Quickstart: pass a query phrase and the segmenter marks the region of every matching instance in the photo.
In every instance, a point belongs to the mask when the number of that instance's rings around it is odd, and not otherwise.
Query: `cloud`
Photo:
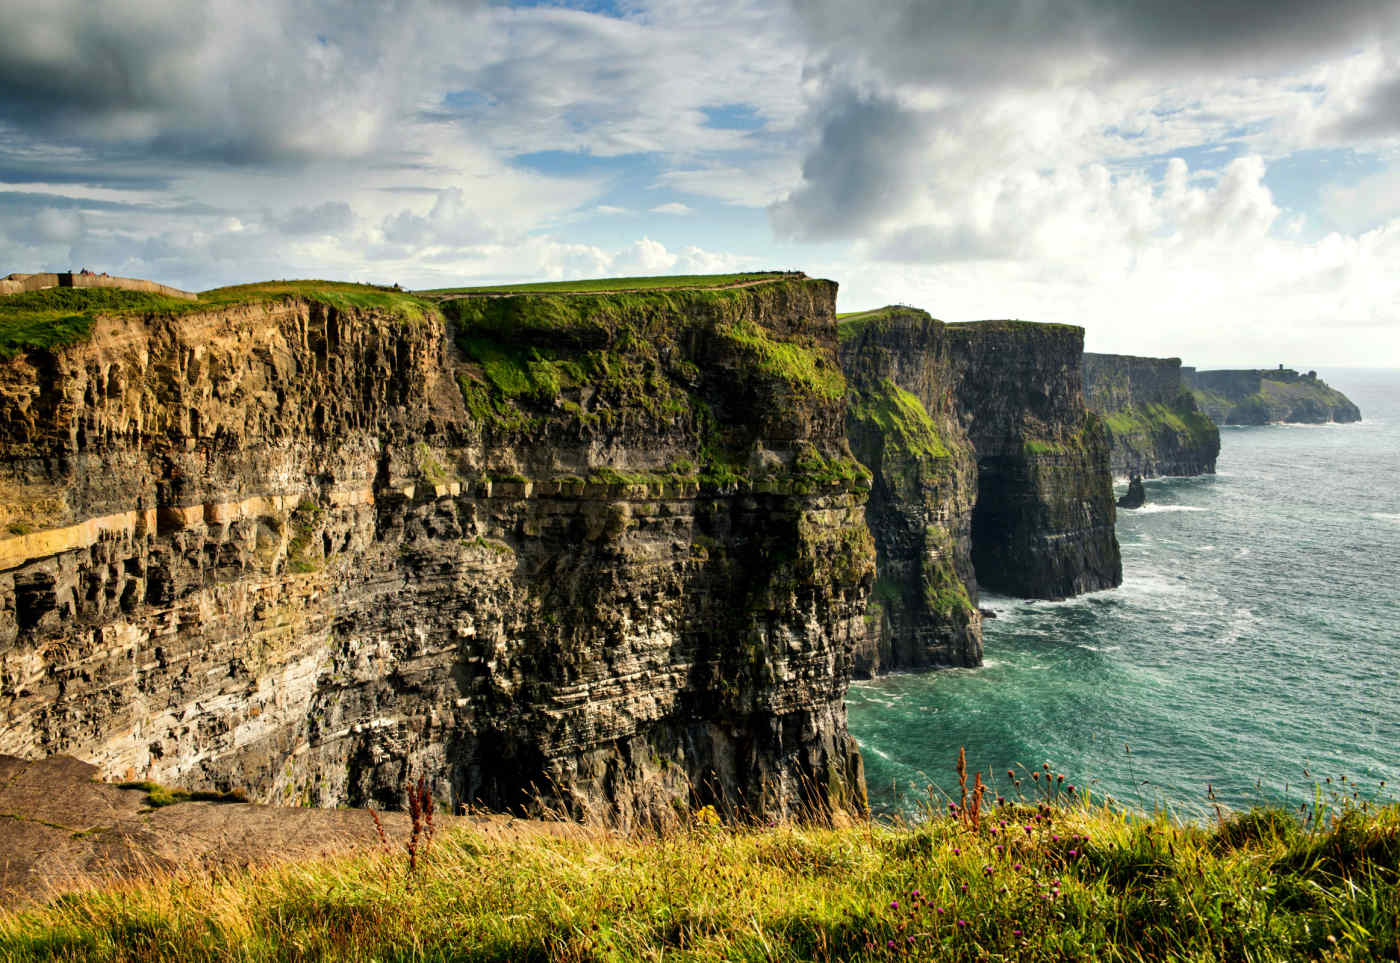
[[[654,214],[673,215],[677,215],[681,216],[693,214],[694,210],[685,204],[678,202],[669,202],[651,208],[650,212]]]
[[[1324,187],[1320,198],[1323,216],[1335,227],[1346,232],[1361,232],[1373,229],[1400,217],[1400,170],[1388,169],[1361,179],[1353,184],[1345,185],[1333,184]]]
[[[158,149],[165,158],[255,164],[368,154],[380,147],[396,116],[409,111],[424,79],[421,70],[401,70],[417,53],[442,47],[442,34],[460,26],[475,4],[409,0],[389,7],[364,0],[286,4],[270,0],[189,4],[175,0],[134,0],[120,4],[93,4],[79,0],[15,0],[7,5],[0,49],[0,117],[15,128],[60,143]]]
[[[1174,0],[896,0],[873,7],[836,0],[793,0],[793,5],[819,55],[831,63],[858,64],[896,82],[953,83],[961,90],[1092,81],[1118,81],[1130,76],[1203,68],[1232,74],[1293,69],[1300,60],[1315,60],[1381,37],[1394,38],[1400,16],[1391,0],[1215,0],[1209,3],[1184,3]]]
[[[383,233],[386,240],[393,244],[414,248],[434,246],[467,247],[494,242],[501,237],[501,230],[485,222],[462,190],[454,188],[440,192],[429,212],[423,216],[404,210],[384,220]]]
[[[355,222],[355,217],[349,205],[343,202],[327,202],[315,207],[296,207],[283,216],[274,216],[273,222],[285,235],[314,235],[339,234],[350,230]]]

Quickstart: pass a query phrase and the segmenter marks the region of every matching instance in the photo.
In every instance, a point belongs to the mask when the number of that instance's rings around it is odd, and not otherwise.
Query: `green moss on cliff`
[[[848,405],[849,418],[879,432],[889,444],[895,445],[900,451],[917,458],[946,458],[950,454],[938,428],[919,399],[911,393],[901,388],[888,378],[883,378],[877,384],[853,388]]]

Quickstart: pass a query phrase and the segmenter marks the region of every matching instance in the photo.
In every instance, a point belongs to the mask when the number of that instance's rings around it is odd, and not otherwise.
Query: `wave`
[[[1149,503],[1137,509],[1128,509],[1139,514],[1152,514],[1170,512],[1195,512],[1206,511],[1206,509],[1194,506],[1176,505],[1158,505]]]
[[[1380,520],[1400,524],[1400,513],[1391,513],[1371,512],[1370,517]]]

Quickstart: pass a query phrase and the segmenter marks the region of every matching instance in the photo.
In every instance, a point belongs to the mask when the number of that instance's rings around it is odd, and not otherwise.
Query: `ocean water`
[[[1337,369],[1319,374],[1358,403],[1366,420],[1357,425],[1224,428],[1217,476],[1147,480],[1148,506],[1118,514],[1125,577],[1123,587],[1055,604],[984,595],[982,604],[998,615],[984,623],[985,665],[977,669],[894,675],[853,685],[848,698],[851,730],[862,747],[873,807],[886,812],[912,808],[928,794],[956,793],[955,759],[965,746],[969,769],[991,774],[1005,793],[1008,768],[1052,766],[1077,785],[1136,807],[1166,806],[1187,817],[1207,813],[1213,798],[1238,809],[1261,802],[1295,805],[1344,786],[1369,798],[1400,799],[1400,370]]]

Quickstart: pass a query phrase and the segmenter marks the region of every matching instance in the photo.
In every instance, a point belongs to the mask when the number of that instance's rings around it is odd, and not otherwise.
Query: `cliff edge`
[[[850,390],[846,429],[854,454],[873,473],[866,517],[876,545],[877,582],[869,606],[866,643],[857,650],[856,672],[863,674],[936,665],[975,665],[981,662],[981,618],[977,605],[979,585],[1020,597],[1060,599],[1122,583],[1107,439],[1101,421],[1084,407],[1081,385],[1082,328],[1004,321],[946,324],[914,308],[891,307],[844,316],[841,321],[841,359]]]
[[[1258,425],[1274,423],[1353,423],[1362,419],[1360,409],[1341,392],[1329,386],[1312,371],[1304,373],[1280,366],[1276,369],[1199,370],[1184,367],[1183,375],[1199,406],[1217,425]]]
[[[1105,423],[1110,441],[1110,464],[1115,475],[1145,477],[1213,474],[1221,443],[1218,427],[1198,409],[1195,399],[1184,383],[1180,359],[1085,353],[1083,357],[1085,402]]]
[[[193,303],[124,291],[59,289],[16,296],[64,299],[53,311],[81,319],[61,330],[10,317],[0,372],[0,588],[0,751],[32,759],[67,752],[96,764],[104,775],[220,790],[243,789],[258,801],[320,806],[397,804],[408,775],[423,774],[441,802],[639,820],[679,800],[781,814],[798,807],[863,806],[863,776],[843,702],[874,571],[874,550],[863,519],[868,475],[848,452],[831,282],[781,276],[723,290],[445,297],[440,305],[403,293],[352,285],[289,282],[207,292]]]

